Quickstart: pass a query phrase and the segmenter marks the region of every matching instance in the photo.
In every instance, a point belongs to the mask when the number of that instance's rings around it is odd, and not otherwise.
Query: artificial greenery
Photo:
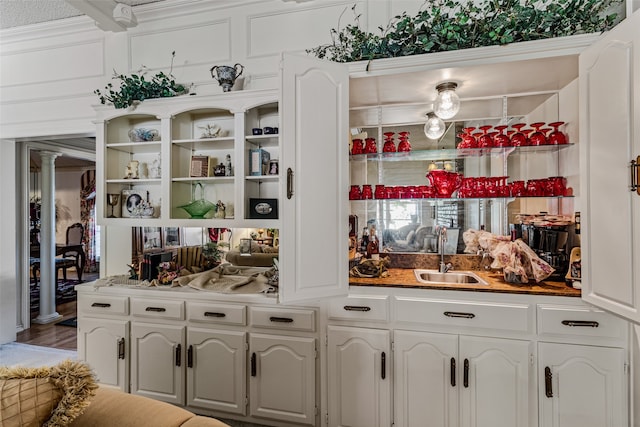
[[[341,29],[331,29],[332,42],[306,51],[320,58],[324,58],[338,62],[346,62],[413,55],[478,47],[606,31],[619,22],[617,14],[608,12],[612,6],[619,4],[621,0],[483,0],[475,1],[427,0],[415,16],[410,16],[405,12],[392,19],[386,28],[379,27],[380,35],[363,31],[359,26],[359,18],[353,5],[354,22]]]
[[[175,51],[172,52],[171,67],[168,75],[160,71],[149,80],[145,79],[146,67],[142,66],[143,71],[138,74],[133,74],[129,75],[119,74],[114,70],[114,74],[113,79],[121,80],[118,90],[115,90],[112,83],[108,83],[103,92],[98,89],[93,92],[99,97],[101,104],[111,103],[117,108],[127,108],[138,102],[153,98],[170,97],[186,93],[187,89],[181,84],[177,84],[172,74],[173,60],[175,56]]]

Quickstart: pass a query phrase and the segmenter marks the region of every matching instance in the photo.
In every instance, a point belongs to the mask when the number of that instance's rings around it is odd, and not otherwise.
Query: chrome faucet
[[[445,265],[444,258],[444,252],[445,243],[447,240],[447,230],[445,226],[442,226],[437,229],[438,241],[440,252],[440,257],[441,259],[439,267],[439,273],[447,273],[452,267],[452,263],[446,263]]]

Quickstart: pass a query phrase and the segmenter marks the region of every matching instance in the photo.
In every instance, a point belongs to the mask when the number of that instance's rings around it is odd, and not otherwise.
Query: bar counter
[[[427,284],[419,282],[415,277],[413,269],[391,268],[387,277],[381,278],[362,278],[350,277],[349,282],[350,286],[376,286],[406,288],[418,288],[448,290],[457,290],[483,292],[491,292],[544,295],[557,296],[580,297],[582,292],[565,284],[565,282],[549,281],[543,281],[539,283],[531,281],[526,285],[520,285],[508,283],[503,279],[503,273],[479,270],[473,270],[474,273],[486,281],[489,285],[477,284],[459,284],[455,283],[447,284],[442,283],[434,284]]]

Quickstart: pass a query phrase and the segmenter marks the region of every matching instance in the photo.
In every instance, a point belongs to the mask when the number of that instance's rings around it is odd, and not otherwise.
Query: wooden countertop
[[[448,290],[458,290],[482,292],[490,292],[509,293],[580,297],[581,291],[568,286],[564,282],[548,281],[543,281],[539,283],[531,282],[527,285],[518,285],[505,282],[501,273],[474,270],[473,272],[483,279],[488,282],[488,285],[472,284],[427,284],[418,282],[414,274],[413,269],[408,269],[390,268],[388,277],[382,278],[360,278],[350,277],[349,282],[350,286],[376,286],[406,288],[418,288]]]

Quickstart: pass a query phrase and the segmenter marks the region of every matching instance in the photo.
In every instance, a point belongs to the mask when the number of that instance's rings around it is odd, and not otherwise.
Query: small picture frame
[[[121,213],[123,218],[128,218],[135,217],[135,209],[144,201],[146,196],[141,192],[137,190],[130,190],[126,189],[122,190],[121,201],[122,210]]]
[[[155,250],[162,249],[163,245],[162,234],[162,227],[143,227],[142,231],[143,251],[151,251]]]
[[[210,160],[209,156],[201,155],[194,155],[191,157],[190,170],[190,177],[208,177],[209,175],[210,164]]]
[[[164,231],[163,235],[164,247],[167,248],[173,248],[181,246],[181,231],[179,227],[164,227],[163,231]]]
[[[270,198],[250,198],[249,201],[250,203],[248,217],[251,219],[278,219],[278,200]]]
[[[240,241],[239,247],[239,251],[241,256],[251,256],[251,247],[252,239],[248,238],[241,238]]]

